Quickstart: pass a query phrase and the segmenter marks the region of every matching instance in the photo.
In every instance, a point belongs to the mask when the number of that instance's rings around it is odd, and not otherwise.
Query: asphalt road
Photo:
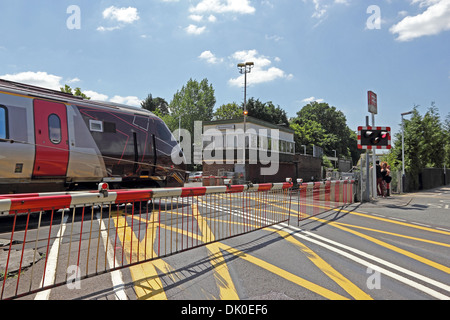
[[[363,204],[357,203],[346,207],[325,212],[304,221],[296,221],[295,206],[289,224],[282,224],[154,261],[83,280],[76,286],[61,286],[43,294],[23,297],[24,300],[38,299],[61,300],[126,300],[150,299],[163,300],[243,300],[252,301],[275,300],[339,300],[343,299],[360,300],[423,300],[450,299],[450,186],[412,194],[398,195]]]

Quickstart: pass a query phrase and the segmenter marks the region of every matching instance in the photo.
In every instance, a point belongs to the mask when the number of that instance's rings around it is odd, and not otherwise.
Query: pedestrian
[[[382,186],[383,177],[381,171],[381,167],[379,162],[377,159],[376,164],[376,169],[377,193],[378,196],[382,196],[383,193],[381,192],[383,191]]]
[[[386,167],[386,174],[384,178],[384,179],[386,182],[386,195],[389,196],[390,196],[390,183],[392,179],[392,176],[390,175],[391,171],[391,168],[389,164],[387,164]]]
[[[386,197],[387,193],[387,181],[388,179],[390,183],[389,177],[390,178],[389,173],[390,175],[390,171],[388,171],[387,166],[387,162],[382,162],[381,167],[381,178],[382,176],[381,183],[381,195],[382,197]]]

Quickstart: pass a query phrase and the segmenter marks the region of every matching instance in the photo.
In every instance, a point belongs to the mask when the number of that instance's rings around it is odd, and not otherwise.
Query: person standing
[[[387,168],[387,162],[382,162],[381,167],[380,174],[381,172],[381,195],[382,197],[386,197],[387,193],[387,182],[390,172]]]
[[[381,171],[381,167],[379,162],[377,159],[376,164],[376,170],[377,188],[377,194],[378,196],[382,196],[383,195],[382,191],[382,185],[383,177]]]
[[[390,169],[391,169],[390,165],[387,164],[386,169],[386,174],[384,178],[384,179],[386,182],[386,196],[390,196],[390,183],[392,179],[392,177],[390,175],[391,171]]]

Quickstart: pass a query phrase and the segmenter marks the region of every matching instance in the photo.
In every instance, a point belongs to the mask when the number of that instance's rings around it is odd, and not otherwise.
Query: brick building
[[[284,126],[277,125],[251,117],[247,117],[244,130],[244,118],[231,120],[222,120],[203,123],[203,176],[223,176],[234,177],[236,182],[241,183],[245,180],[253,183],[282,182],[288,177],[293,179],[301,178],[308,182],[314,176],[316,180],[321,177],[321,160],[312,156],[296,155],[295,150],[294,131]],[[245,157],[244,154],[244,131],[245,133]]]

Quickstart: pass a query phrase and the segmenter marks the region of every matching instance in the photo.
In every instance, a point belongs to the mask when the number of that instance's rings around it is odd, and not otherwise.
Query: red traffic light
[[[358,149],[390,149],[391,145],[390,128],[388,127],[371,127],[358,127]]]

